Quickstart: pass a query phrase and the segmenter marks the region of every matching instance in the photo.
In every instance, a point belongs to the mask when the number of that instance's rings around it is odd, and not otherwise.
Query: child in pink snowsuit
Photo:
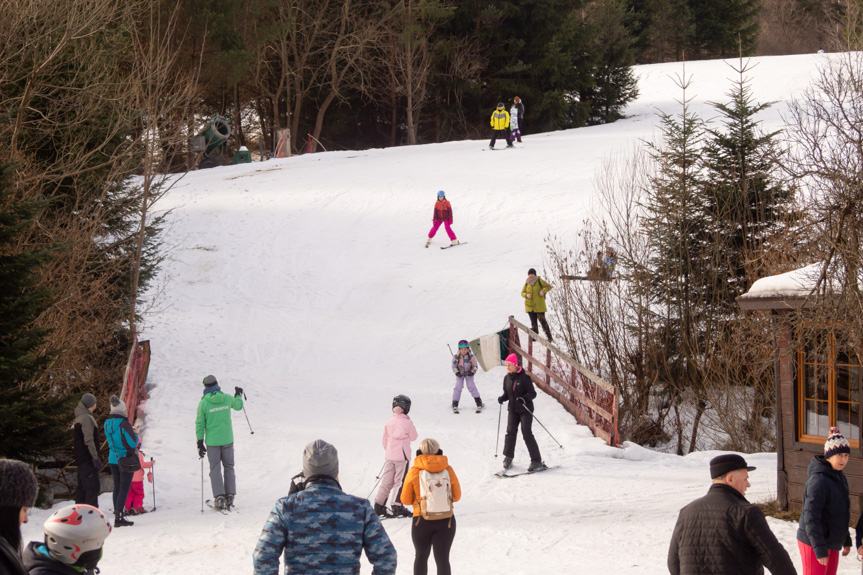
[[[425,248],[427,249],[442,223],[451,242],[451,246],[459,243],[455,234],[451,227],[453,220],[452,206],[445,196],[445,192],[441,190],[438,193],[433,215],[433,226],[429,232]]]
[[[125,506],[125,511],[130,515],[136,515],[148,512],[143,508],[143,501],[145,493],[143,482],[145,468],[151,468],[155,462],[154,460],[148,461],[144,461],[144,456],[140,450],[141,443],[139,438],[138,445],[139,448],[138,455],[141,468],[134,473],[130,489]],[[148,481],[152,483],[152,472],[148,472]]]
[[[386,454],[386,461],[382,475],[380,487],[375,498],[374,510],[377,515],[385,517],[404,516],[411,516],[413,512],[399,503],[399,489],[393,490],[394,486],[401,487],[404,475],[410,463],[411,450],[410,443],[419,437],[413,423],[407,414],[410,409],[411,401],[407,396],[399,395],[394,398],[392,410],[394,415],[385,424],[383,436],[383,444]],[[391,494],[391,511],[386,508],[387,497]]]

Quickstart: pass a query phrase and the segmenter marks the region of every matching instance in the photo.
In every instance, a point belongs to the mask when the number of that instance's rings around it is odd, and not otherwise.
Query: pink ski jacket
[[[410,445],[411,441],[416,440],[418,435],[415,427],[409,416],[402,414],[394,414],[392,418],[385,424],[383,436],[383,443],[386,453],[386,459],[390,461],[401,461],[410,460],[411,452]]]
[[[152,467],[153,463],[150,461],[145,461],[142,453],[138,450],[138,455],[141,468],[134,473],[132,481],[135,482],[143,482],[144,478],[144,470]]]

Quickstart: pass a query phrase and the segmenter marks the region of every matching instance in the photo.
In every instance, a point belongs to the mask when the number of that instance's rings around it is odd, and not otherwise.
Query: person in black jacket
[[[803,575],[835,575],[838,569],[840,548],[843,556],[850,554],[851,540],[848,527],[850,522],[850,492],[843,470],[850,457],[850,444],[841,434],[838,428],[832,427],[829,431],[824,456],[814,456],[808,467],[808,479],[805,487],[797,537],[803,566]]]
[[[78,482],[75,497],[75,502],[90,505],[98,508],[98,498],[100,490],[99,471],[101,467],[101,462],[98,451],[99,439],[97,423],[92,414],[96,407],[97,402],[95,396],[89,393],[84,393],[74,412],[75,416],[73,424],[74,446],[74,456],[77,469],[77,476]]]
[[[533,413],[534,409],[533,400],[537,395],[530,377],[517,363],[517,358],[516,354],[510,354],[506,359],[506,368],[508,372],[503,381],[503,393],[498,399],[499,405],[508,402],[508,420],[503,451],[504,457],[503,463],[504,469],[511,468],[519,426],[531,459],[528,471],[537,471],[547,467],[542,460],[538,446],[532,431]]]
[[[710,465],[712,484],[706,495],[692,502],[681,510],[671,538],[667,560],[668,571],[673,575],[761,575],[765,566],[774,575],[797,575],[788,553],[772,533],[761,510],[747,501],[744,496],[749,484],[748,475],[755,467],[748,466],[744,458],[736,454],[725,454],[712,459]]]
[[[20,526],[28,521],[27,511],[35,505],[37,493],[37,482],[35,477],[28,466],[20,461],[8,459],[0,459],[0,575],[26,575],[27,571],[21,559],[21,546],[22,538]]]

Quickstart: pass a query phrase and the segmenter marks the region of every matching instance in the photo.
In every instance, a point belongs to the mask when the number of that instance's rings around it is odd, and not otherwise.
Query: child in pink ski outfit
[[[412,511],[400,504],[400,492],[404,475],[410,463],[411,448],[410,443],[418,438],[417,430],[408,415],[411,404],[410,398],[403,395],[397,395],[393,400],[392,406],[393,416],[385,424],[383,436],[383,443],[386,453],[386,462],[382,473],[380,487],[375,498],[374,509],[376,514],[383,517],[412,516]],[[391,510],[384,506],[392,490]],[[393,490],[394,486],[398,485],[399,489]]]
[[[139,438],[138,445],[138,455],[141,468],[134,473],[125,506],[125,510],[128,515],[135,515],[147,513],[143,506],[143,501],[145,493],[143,484],[144,474],[144,469],[152,468],[155,460],[145,461],[143,453],[140,450],[141,442]],[[152,483],[152,472],[148,472],[148,481]]]

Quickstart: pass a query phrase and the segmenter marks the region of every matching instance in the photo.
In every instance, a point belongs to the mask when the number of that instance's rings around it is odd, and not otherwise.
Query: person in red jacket
[[[434,209],[433,220],[433,226],[428,234],[428,238],[425,247],[429,247],[432,239],[442,223],[445,227],[446,233],[451,241],[451,245],[456,245],[459,243],[456,236],[451,227],[453,220],[453,215],[451,205],[445,196],[445,192],[441,189],[438,193]]]

